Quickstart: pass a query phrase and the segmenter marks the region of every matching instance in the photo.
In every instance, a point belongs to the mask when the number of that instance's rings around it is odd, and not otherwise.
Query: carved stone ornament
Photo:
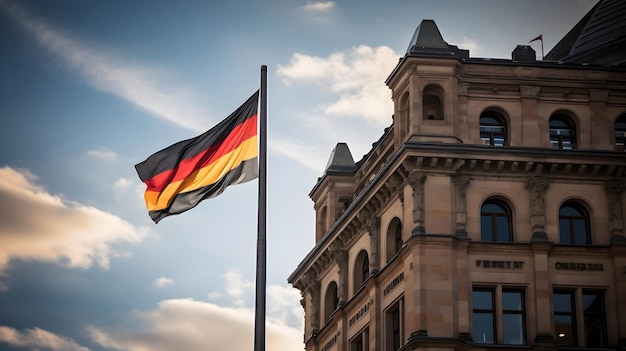
[[[542,177],[529,177],[527,184],[527,188],[529,192],[530,201],[530,205],[531,215],[536,216],[545,216],[545,203],[544,205],[545,192],[549,185],[549,179]]]
[[[415,226],[422,226],[424,218],[424,185],[426,178],[426,174],[422,172],[416,171],[415,170],[410,173],[408,179],[411,187],[413,191],[413,218]]]
[[[589,94],[591,102],[592,101],[597,101],[604,102],[608,101],[609,90],[599,89],[589,89]]]
[[[525,98],[538,98],[541,87],[537,86],[526,86],[522,85],[521,87],[520,85],[520,92],[522,97]]]

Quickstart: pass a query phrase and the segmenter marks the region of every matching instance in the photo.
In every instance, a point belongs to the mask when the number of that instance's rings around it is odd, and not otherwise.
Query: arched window
[[[559,224],[560,244],[589,245],[591,244],[589,219],[589,215],[583,206],[575,202],[566,202],[559,208]]]
[[[622,151],[626,151],[626,113],[619,116],[615,122],[614,134],[615,140],[614,139],[615,145],[615,150]]]
[[[337,289],[337,284],[333,280],[329,285],[326,291],[324,303],[324,313],[325,311],[324,317],[325,322],[328,322],[332,314],[338,306],[339,303]]]
[[[410,123],[410,100],[409,98],[410,96],[408,92],[403,95],[401,100],[400,107],[400,112],[399,110],[400,118],[399,125],[401,132],[401,137],[406,136],[409,131]]]
[[[361,250],[357,256],[355,263],[354,272],[354,291],[356,292],[362,284],[366,281],[369,276],[369,263],[368,254],[366,250]]]
[[[505,203],[499,200],[492,199],[484,202],[481,208],[481,240],[485,241],[504,242],[513,242],[513,237],[512,228],[511,211]]]
[[[576,130],[573,121],[567,116],[563,114],[556,114],[550,118],[549,124],[550,132],[550,140],[554,149],[576,149]]]
[[[386,240],[386,263],[390,262],[393,257],[399,252],[402,247],[403,243],[402,236],[402,226],[401,222],[399,218],[395,217],[390,223],[387,231]]]
[[[423,98],[422,102],[423,108],[423,119],[428,120],[444,120],[443,105],[443,90],[439,87],[435,85],[429,85],[424,88],[423,93]]]
[[[480,126],[480,136],[481,140],[485,145],[498,146],[503,146],[507,145],[507,127],[505,119],[499,114],[495,112],[488,111],[481,114],[479,122]]]

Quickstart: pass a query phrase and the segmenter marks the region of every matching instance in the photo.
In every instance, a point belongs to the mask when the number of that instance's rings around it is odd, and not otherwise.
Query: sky
[[[303,312],[300,293],[285,281],[314,245],[314,206],[309,195],[337,142],[346,142],[357,162],[392,123],[393,101],[384,81],[406,51],[412,35],[422,19],[434,19],[447,43],[470,50],[470,57],[509,59],[516,45],[531,45],[541,57],[541,41],[527,42],[541,34],[546,54],[598,0],[443,0],[439,1],[397,0],[322,1],[280,0],[184,1],[0,0],[0,350],[139,351],[249,350],[253,349],[257,221],[257,180],[227,188],[223,194],[188,211],[153,224],[145,210],[144,188],[133,166],[167,145],[198,135],[225,118],[260,87],[260,65],[268,66],[267,271],[267,350],[280,351],[303,350]]]

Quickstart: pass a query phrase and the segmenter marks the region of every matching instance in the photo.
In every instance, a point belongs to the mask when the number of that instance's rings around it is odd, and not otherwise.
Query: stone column
[[[466,194],[467,186],[470,181],[470,177],[465,175],[453,175],[452,180],[454,185],[455,193],[455,199],[456,215],[455,222],[456,230],[455,235],[460,238],[467,238],[467,232],[465,227],[466,223]]]
[[[319,331],[320,325],[320,294],[321,296],[320,287],[320,282],[315,279],[310,273],[304,278],[305,282],[305,290],[311,298],[311,303],[308,311],[304,311],[310,313],[310,320],[311,334],[314,335]]]
[[[337,264],[339,269],[338,293],[338,297],[339,305],[345,304],[348,299],[348,254],[347,250],[339,249],[335,249],[331,251],[331,253],[333,258]]]
[[[413,223],[414,227],[412,230],[412,235],[417,235],[425,233],[424,221],[425,217],[424,212],[424,185],[426,178],[426,174],[419,171],[415,170],[410,173],[408,180],[413,192]]]
[[[544,230],[545,228],[545,192],[549,185],[549,181],[547,178],[535,176],[537,177],[529,177],[527,184],[527,188],[529,193],[530,201],[531,227],[532,227],[532,241],[548,241],[548,237]]]
[[[589,92],[590,102],[589,107],[590,105],[591,124],[588,129],[581,126],[582,130],[589,130],[591,133],[591,138],[590,142],[595,150],[599,148],[609,150],[613,150],[611,139],[606,137],[607,133],[612,132],[612,128],[607,128],[607,105],[609,90],[599,89],[590,89]],[[582,147],[588,148],[583,145]]]
[[[624,236],[623,213],[622,195],[626,187],[626,181],[613,180],[605,183],[605,188],[607,195],[609,214],[609,231],[611,235],[611,242],[622,242],[626,241]]]
[[[538,98],[541,87],[535,86],[520,86],[522,118],[523,123],[522,128],[523,133],[521,143],[526,146],[533,146],[542,147],[549,146],[548,123],[542,123],[538,116]],[[543,136],[548,136],[548,139],[543,138]]]
[[[375,275],[379,271],[380,267],[379,263],[380,231],[380,218],[374,217],[368,220],[366,224],[366,228],[369,234],[370,238],[369,270],[371,275]]]

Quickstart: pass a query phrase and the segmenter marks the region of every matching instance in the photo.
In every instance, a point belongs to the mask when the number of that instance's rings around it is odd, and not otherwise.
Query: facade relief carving
[[[599,89],[589,89],[589,92],[590,100],[593,101],[607,102],[608,100],[609,90]]]
[[[623,210],[622,195],[626,188],[626,181],[608,181],[605,185],[607,195],[609,214],[609,230],[612,237],[619,236],[623,237]]]
[[[335,249],[331,251],[332,257],[337,264],[339,269],[339,278],[337,290],[338,300],[340,305],[342,305],[347,301],[348,275],[348,251],[343,249]]]
[[[426,174],[422,172],[414,170],[410,174],[408,178],[410,185],[412,189],[413,203],[413,222],[414,227],[411,234],[415,235],[424,234],[425,232],[424,221],[424,208],[425,204],[424,197],[424,185],[426,178]]]
[[[541,87],[537,86],[522,86],[524,85],[520,86],[520,92],[523,98],[538,98]]]
[[[452,175],[452,181],[454,185],[456,202],[455,203],[456,217],[455,221],[456,227],[456,236],[463,238],[467,238],[467,232],[465,228],[466,222],[466,195],[467,187],[471,179],[468,175]]]
[[[369,219],[366,223],[366,229],[370,236],[370,243],[369,266],[370,274],[376,274],[379,270],[379,256],[380,236],[380,218],[374,217]]]
[[[542,177],[530,177],[527,182],[527,188],[529,195],[530,203],[531,225],[533,231],[532,238],[533,241],[548,241],[547,235],[544,230],[545,228],[545,192],[549,185],[549,179]]]

